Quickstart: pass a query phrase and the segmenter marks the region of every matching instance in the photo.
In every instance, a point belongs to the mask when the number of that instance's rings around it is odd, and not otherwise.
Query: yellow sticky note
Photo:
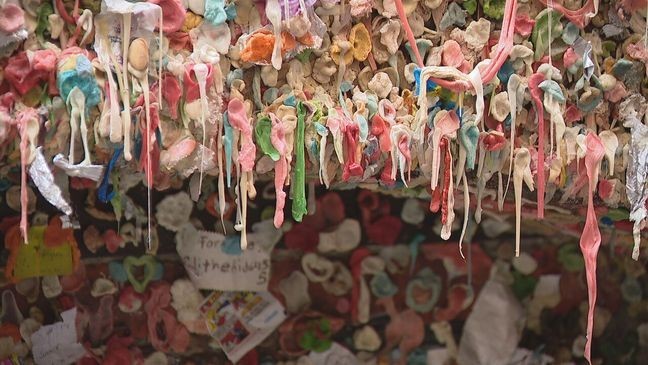
[[[29,244],[20,244],[17,254],[14,269],[14,277],[18,280],[34,277],[61,275],[68,275],[72,273],[74,267],[72,251],[72,247],[70,243],[65,243],[53,248],[46,247],[44,244],[44,233],[46,227],[43,226],[39,227],[31,227],[29,230]]]

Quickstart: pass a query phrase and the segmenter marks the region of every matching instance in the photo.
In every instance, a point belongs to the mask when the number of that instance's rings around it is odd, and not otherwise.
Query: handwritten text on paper
[[[267,286],[270,275],[270,255],[263,248],[251,244],[246,251],[230,252],[224,235],[213,232],[199,231],[196,240],[192,242],[179,242],[177,246],[178,252],[194,284],[201,289],[207,289],[229,291],[262,291],[267,290]]]

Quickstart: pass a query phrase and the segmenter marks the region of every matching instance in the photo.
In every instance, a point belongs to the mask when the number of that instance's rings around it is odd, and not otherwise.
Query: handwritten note
[[[227,291],[265,291],[270,277],[270,254],[259,245],[250,242],[247,250],[241,251],[236,237],[228,237],[214,232],[198,231],[191,238],[177,242],[177,249],[190,278],[198,288]]]
[[[203,303],[200,308],[200,312],[205,319],[208,330],[211,336],[215,338],[229,359],[235,363],[239,360],[249,351],[254,348],[272,333],[286,318],[284,309],[280,302],[268,292],[227,292],[215,291]]]
[[[32,277],[67,275],[72,273],[74,266],[72,254],[72,247],[68,242],[56,247],[48,247],[44,245],[44,237],[45,227],[32,227],[29,231],[29,244],[19,246],[15,262],[13,269],[14,277],[20,280]]]
[[[85,349],[77,340],[75,325],[76,312],[76,308],[61,313],[64,322],[58,322],[54,324],[44,326],[31,335],[32,347],[32,352],[36,365],[66,365],[75,362],[85,355]]]

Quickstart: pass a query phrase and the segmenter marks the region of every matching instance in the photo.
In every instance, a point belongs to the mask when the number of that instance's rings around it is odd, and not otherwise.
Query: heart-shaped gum
[[[143,293],[150,282],[151,282],[162,277],[162,266],[156,262],[153,256],[145,255],[138,258],[133,256],[130,256],[124,259],[123,266],[128,281],[138,293]],[[143,271],[141,278],[136,277],[136,270],[141,267]]]

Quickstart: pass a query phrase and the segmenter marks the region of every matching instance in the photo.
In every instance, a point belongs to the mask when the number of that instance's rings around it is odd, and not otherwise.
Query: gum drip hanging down
[[[514,166],[513,175],[515,199],[515,221],[516,219],[515,228],[515,253],[516,257],[519,257],[520,247],[520,231],[521,217],[522,195],[522,185],[523,181],[526,183],[528,188],[532,191],[534,190],[533,179],[530,168],[531,157],[528,149],[522,147],[517,150],[514,160]]]
[[[247,246],[246,226],[247,210],[247,203],[248,193],[253,198],[256,193],[253,184],[252,173],[254,166],[254,160],[256,152],[256,147],[252,139],[252,128],[246,113],[245,106],[241,100],[237,99],[231,99],[228,104],[228,117],[233,127],[240,131],[240,149],[237,161],[240,168],[240,180],[239,184],[241,209],[241,216],[240,225],[237,225],[237,230],[241,231],[241,248],[246,250]]]
[[[296,147],[296,159],[294,176],[294,184],[295,184],[293,205],[292,210],[293,217],[297,222],[301,222],[303,217],[307,212],[307,207],[305,189],[305,146],[304,142],[305,134],[305,119],[306,113],[305,106],[301,101],[297,105],[297,112],[298,116],[297,121],[297,135],[295,143]]]
[[[159,20],[158,59],[158,97],[157,95],[158,105],[157,112],[162,109],[162,90],[163,86],[162,79],[162,53],[163,31],[163,15],[162,8],[160,8]],[[147,212],[147,228],[148,232],[147,237],[147,246],[148,250],[151,250],[151,234],[152,230],[151,221],[152,210],[151,203],[151,191],[153,182],[152,180],[147,186],[148,201]],[[150,115],[149,106],[146,104],[147,120],[147,133],[150,137]],[[147,164],[147,170],[151,171],[151,146],[147,146],[150,148],[147,151],[148,155]],[[148,69],[145,78],[146,80],[145,97],[149,94],[148,81]],[[150,138],[149,143],[150,145]]]
[[[464,217],[458,246],[461,257],[465,260],[462,247],[463,242],[467,228],[470,208],[470,196],[469,189],[465,172],[465,165],[467,156],[467,152],[465,147],[459,138],[459,154],[457,167],[456,184],[458,189],[458,185],[461,181],[463,190],[463,197]],[[463,109],[464,93],[460,93],[458,103],[458,114],[460,121],[464,118]],[[471,128],[466,125],[464,120],[462,127],[467,128]]]
[[[540,219],[544,218],[544,206],[545,184],[545,175],[544,166],[545,162],[544,149],[544,112],[543,103],[541,99],[541,92],[539,85],[546,77],[540,73],[534,73],[529,79],[529,83],[530,93],[536,110],[538,131],[538,146],[537,169],[537,217]]]
[[[288,173],[286,153],[287,153],[287,146],[285,138],[285,130],[281,120],[278,119],[274,113],[269,113],[272,122],[271,139],[272,144],[279,153],[279,158],[275,163],[275,176],[274,180],[276,200],[276,205],[273,223],[276,228],[280,228],[284,220],[284,215],[283,211],[285,204],[286,194],[283,189],[286,179]]]
[[[131,20],[131,14],[123,14],[122,41],[122,80],[121,90],[123,106],[122,117],[122,121],[124,145],[124,158],[128,161],[132,160],[131,147],[131,123],[130,100],[130,94],[128,76],[129,76],[127,55],[129,54]]]
[[[29,112],[34,110],[32,109],[28,109],[19,115],[17,120],[19,133],[21,138],[20,140],[21,164],[21,187],[20,194],[21,210],[20,229],[23,239],[24,244],[28,244],[28,225],[27,218],[28,204],[27,181],[27,165],[29,162],[29,149],[28,126],[29,118],[37,117]]]
[[[150,91],[148,81],[148,66],[141,79],[145,104],[146,132],[147,136],[145,140],[146,144],[145,146],[146,150],[146,168],[147,190],[147,246],[148,250],[151,250],[151,212],[152,208],[151,197],[151,191],[153,183],[153,175],[151,163],[152,137],[151,132],[150,99]],[[162,100],[158,99],[158,104]],[[161,90],[161,83],[159,87]]]
[[[224,233],[226,233],[226,229],[224,223],[224,215],[226,206],[225,197],[225,186],[223,164],[223,138],[224,118],[218,118],[217,121],[218,134],[217,137],[217,149],[218,169],[219,173],[218,180],[218,198],[220,219],[222,228]]]
[[[445,147],[446,151],[444,161],[444,179],[442,195],[442,204],[441,208],[442,212],[442,221],[441,238],[445,240],[449,239],[452,231],[452,226],[455,217],[454,210],[454,189],[452,168],[453,164],[449,141],[448,137],[444,137],[446,140],[446,145]]]
[[[208,111],[207,96],[206,88],[207,76],[209,71],[207,65],[200,63],[194,66],[193,70],[196,76],[198,82],[200,98],[201,109],[200,122],[203,136],[202,141],[203,148],[201,148],[199,186],[198,195],[200,195],[202,188],[204,169],[204,156],[206,147],[207,133],[205,123],[206,115]]]
[[[586,220],[582,235],[580,241],[580,246],[584,257],[588,290],[588,298],[589,306],[587,320],[587,339],[585,347],[584,356],[591,365],[591,345],[593,334],[594,314],[597,292],[597,283],[596,276],[597,256],[601,241],[601,236],[598,225],[593,199],[594,191],[596,188],[600,166],[604,153],[604,147],[599,137],[591,131],[586,138],[587,153],[585,157],[585,163],[589,185],[588,188],[588,202]]]

